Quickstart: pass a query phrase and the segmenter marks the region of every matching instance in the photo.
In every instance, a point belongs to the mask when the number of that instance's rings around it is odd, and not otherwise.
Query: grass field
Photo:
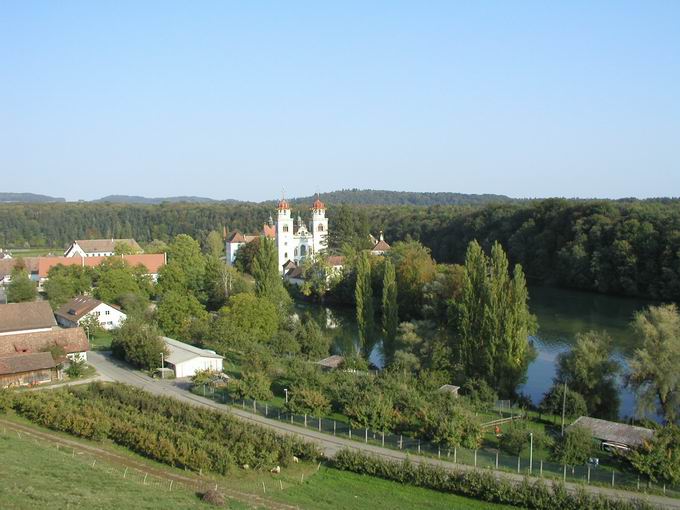
[[[57,451],[54,445],[9,431],[4,432],[0,427],[0,492],[3,509],[66,508],[110,509],[115,508],[155,509],[180,508],[184,509],[211,508],[198,498],[194,490],[176,487],[172,492],[167,490],[167,482],[151,480],[144,486],[141,472],[130,470],[127,478],[123,478],[123,465],[87,454],[74,455],[67,447]],[[347,508],[372,510],[409,508],[478,510],[484,508],[498,509],[510,508],[478,501],[324,467],[311,466],[307,464],[284,469],[281,475],[259,472],[236,470],[232,476],[211,477],[212,482],[227,490],[236,490],[266,497],[270,504],[254,505],[232,501],[226,508],[277,508],[276,503],[307,509],[334,509]],[[144,464],[149,470],[170,475],[185,472],[147,460],[119,447],[79,440],[79,444],[96,446]],[[32,425],[33,430],[72,440],[72,436],[54,432]],[[10,415],[12,421],[26,426],[27,421]],[[263,495],[262,483],[268,488]]]

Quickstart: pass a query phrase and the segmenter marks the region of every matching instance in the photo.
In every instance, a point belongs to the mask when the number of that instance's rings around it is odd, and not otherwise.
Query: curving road
[[[115,381],[133,385],[151,393],[175,398],[199,406],[218,410],[274,430],[280,433],[295,435],[317,444],[326,457],[331,457],[344,448],[351,448],[392,460],[401,461],[407,458],[414,463],[427,463],[449,469],[455,468],[451,463],[427,457],[414,456],[398,451],[337,437],[247,412],[234,407],[218,403],[212,400],[195,395],[177,385],[176,381],[153,379],[112,358],[106,353],[90,351],[88,355],[88,362],[96,368],[103,380]],[[603,487],[566,483],[567,490],[574,491],[584,489],[589,492],[606,496],[613,499],[642,500],[661,508],[680,509],[680,500],[656,495],[648,495]],[[502,471],[489,471],[499,478],[519,482],[524,481],[524,476]],[[456,463],[455,470],[474,470],[474,467]]]

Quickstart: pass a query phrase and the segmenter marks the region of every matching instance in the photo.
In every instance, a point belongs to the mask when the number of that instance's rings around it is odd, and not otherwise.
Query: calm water
[[[634,313],[652,303],[643,300],[606,296],[589,293],[549,288],[533,287],[530,291],[530,310],[537,316],[539,327],[537,334],[532,339],[537,351],[537,357],[529,367],[526,384],[520,390],[529,395],[536,404],[551,385],[555,372],[555,361],[558,354],[568,349],[574,342],[577,333],[593,329],[607,331],[614,341],[613,357],[625,365],[636,347],[636,341],[631,333],[629,325]],[[310,313],[323,327],[332,340],[334,353],[342,354],[357,348],[358,342],[357,326],[352,308],[327,308],[319,305],[297,304],[300,313]],[[634,415],[634,396],[625,388],[621,386],[621,402],[620,413],[622,417]],[[378,366],[382,365],[381,345],[377,344],[372,348],[370,360]]]

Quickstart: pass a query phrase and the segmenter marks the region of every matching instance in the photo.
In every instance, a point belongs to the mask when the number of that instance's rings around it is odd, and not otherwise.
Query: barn
[[[19,353],[7,355],[0,355],[0,388],[32,385],[50,382],[60,378],[58,363],[49,352],[39,352],[35,353]]]
[[[221,372],[223,367],[223,357],[211,350],[203,349],[166,337],[162,337],[168,351],[168,356],[164,359],[168,367],[173,369],[177,378],[190,377],[194,375],[196,371],[208,369]]]

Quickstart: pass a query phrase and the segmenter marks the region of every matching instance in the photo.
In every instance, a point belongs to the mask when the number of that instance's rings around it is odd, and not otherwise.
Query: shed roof
[[[13,303],[0,305],[0,333],[18,332],[27,330],[49,328],[57,325],[51,308],[49,302],[45,301],[35,301],[33,302]]]
[[[169,363],[176,365],[200,357],[218,359],[223,359],[223,356],[217,354],[213,351],[204,349],[167,337],[163,337],[163,340],[166,345],[169,352],[168,356],[164,359]]]
[[[37,352],[39,353],[18,354],[6,355],[0,356],[0,375],[5,375],[29,372],[37,370],[47,369],[56,367],[58,364],[49,352]]]
[[[443,392],[451,393],[457,395],[460,388],[459,386],[449,384],[445,384],[440,387],[438,391]]]
[[[570,425],[570,427],[579,426],[589,430],[593,437],[602,441],[618,443],[633,447],[639,446],[653,437],[654,431],[650,429],[589,417],[581,416]]]
[[[344,361],[344,357],[339,355],[332,355],[317,362],[318,365],[328,368],[332,368],[334,369],[339,367]]]

